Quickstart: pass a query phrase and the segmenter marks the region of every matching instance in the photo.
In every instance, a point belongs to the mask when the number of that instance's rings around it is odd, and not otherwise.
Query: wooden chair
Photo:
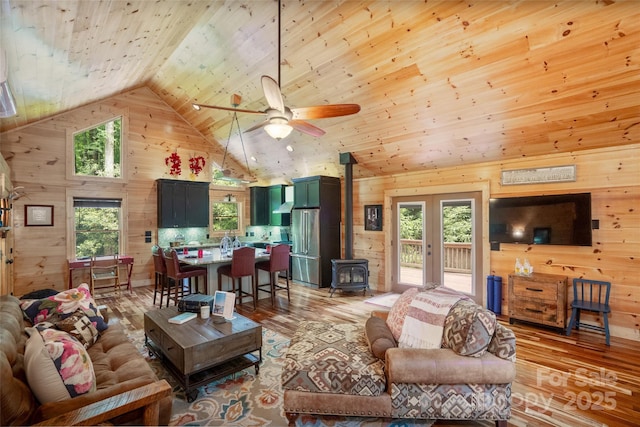
[[[610,346],[610,337],[608,321],[608,315],[611,311],[608,303],[609,299],[611,284],[610,282],[591,280],[579,278],[573,278],[573,302],[571,303],[572,311],[570,322],[565,335],[569,336],[574,326],[578,330],[580,326],[605,333],[606,339],[606,345]],[[600,313],[603,321],[603,326],[586,323],[580,321],[580,315],[582,310],[586,311]]]
[[[90,264],[90,275],[91,279],[90,282],[91,294],[94,294],[96,283],[100,284],[104,282],[112,282],[116,291],[120,291],[120,277],[119,258],[117,254],[112,256],[100,257],[92,256]]]
[[[251,247],[241,247],[233,251],[231,264],[218,267],[218,290],[222,290],[222,276],[224,275],[230,278],[232,283],[231,291],[237,293],[239,302],[242,305],[243,297],[248,296],[252,297],[255,310],[257,306],[257,292],[255,278],[255,248]],[[251,276],[251,292],[242,290],[242,278]],[[238,287],[236,289],[236,278]]]
[[[290,303],[289,276],[289,256],[290,249],[289,245],[281,244],[271,248],[271,253],[269,261],[260,261],[255,264],[255,272],[257,284],[257,288],[258,294],[260,291],[270,293],[271,301],[272,305],[275,305],[276,291],[286,290],[287,294],[287,299]],[[269,273],[270,277],[269,283],[263,284],[259,284],[259,269]],[[286,286],[279,285],[278,272],[286,272]]]
[[[159,306],[162,307],[164,296],[166,295],[167,299],[166,306],[168,307],[170,298],[170,294],[175,283],[173,280],[169,280],[167,274],[167,270],[164,258],[163,259],[162,253],[163,249],[157,245],[152,246],[152,253],[154,262],[155,276],[154,296],[153,303],[155,305],[158,292],[160,292],[160,301]]]
[[[192,266],[181,265],[176,249],[168,248],[161,251],[166,266],[167,278],[174,280],[174,301],[177,306],[180,297],[189,294],[194,293],[192,285],[191,279],[195,278],[195,293],[199,293],[199,278],[204,278],[204,291],[206,294],[207,288],[208,275],[206,267]],[[184,284],[184,279],[188,279],[189,285],[189,290],[185,293]]]

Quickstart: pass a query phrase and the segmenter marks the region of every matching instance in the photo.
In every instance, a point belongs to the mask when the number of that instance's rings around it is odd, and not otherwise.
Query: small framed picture
[[[365,205],[365,230],[374,231],[382,231],[382,205]]]
[[[54,226],[54,205],[25,205],[25,226]]]

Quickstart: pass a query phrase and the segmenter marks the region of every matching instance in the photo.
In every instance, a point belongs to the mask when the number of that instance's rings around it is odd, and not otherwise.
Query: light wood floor
[[[584,331],[575,332],[569,337],[548,329],[517,323],[511,325],[502,317],[502,322],[517,334],[517,376],[512,388],[512,400],[513,416],[508,425],[519,426],[631,426],[640,424],[640,343],[612,337],[610,347],[605,346],[603,334]],[[285,292],[277,298],[276,306],[272,307],[269,299],[260,300],[256,311],[250,302],[237,307],[238,312],[290,338],[300,321],[307,319],[320,319],[336,322],[363,322],[376,306],[364,302],[368,297],[359,292],[350,294],[337,291],[331,299],[326,289],[317,290],[293,283],[291,289],[291,303],[287,302]],[[108,305],[111,316],[116,316],[131,329],[143,329],[143,312],[153,309],[153,286],[134,288],[132,292],[122,291],[119,295],[112,293],[96,294],[96,303]],[[436,425],[494,425],[491,423],[440,423]]]

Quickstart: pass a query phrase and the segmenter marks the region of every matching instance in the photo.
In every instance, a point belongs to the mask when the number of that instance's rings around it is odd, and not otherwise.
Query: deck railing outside
[[[444,242],[444,272],[472,273],[472,264],[471,243],[448,243]],[[421,240],[405,239],[401,239],[401,266],[406,267],[421,267],[423,258],[423,246]]]

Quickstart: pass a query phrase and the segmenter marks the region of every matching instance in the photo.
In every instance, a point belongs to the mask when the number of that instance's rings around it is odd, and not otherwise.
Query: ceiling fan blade
[[[259,111],[242,109],[227,107],[202,104],[194,103],[193,105],[196,110],[200,108],[206,108],[222,110],[229,111],[245,113],[256,114],[264,114],[264,111]]]
[[[264,94],[268,104],[272,109],[276,109],[284,114],[285,110],[284,102],[282,96],[280,88],[278,84],[275,80],[268,76],[264,75],[261,80]]]
[[[269,123],[269,122],[270,121],[266,120],[262,122],[257,124],[246,130],[242,133],[246,133],[251,132],[263,127]]]
[[[293,119],[314,119],[336,117],[350,115],[359,112],[361,108],[358,104],[331,104],[329,105],[322,105],[307,107],[295,108],[291,109],[293,115]]]
[[[287,123],[298,131],[317,137],[323,136],[325,133],[325,131],[307,122],[300,120],[291,120]]]

